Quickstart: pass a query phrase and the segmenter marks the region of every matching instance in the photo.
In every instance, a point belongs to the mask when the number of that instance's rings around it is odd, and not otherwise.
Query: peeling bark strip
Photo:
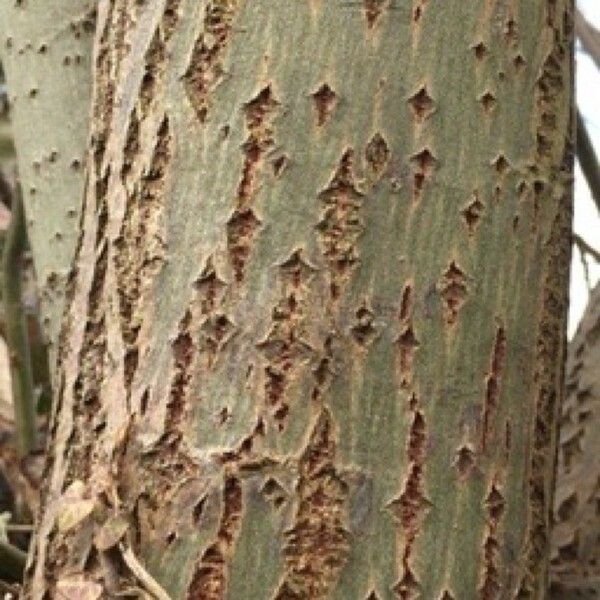
[[[566,350],[565,327],[565,316],[568,303],[567,288],[569,273],[567,265],[570,261],[570,199],[566,195],[560,201],[568,206],[556,215],[546,247],[547,262],[541,301],[541,312],[538,328],[535,381],[537,385],[534,412],[531,426],[532,444],[531,460],[529,468],[529,498],[530,520],[526,550],[527,570],[523,578],[520,590],[522,597],[527,597],[535,588],[536,576],[540,578],[547,568],[551,522],[551,510],[553,494],[554,464],[554,453],[549,451],[556,445],[557,417],[562,398],[562,382],[563,372],[554,366],[551,357],[563,358]],[[565,172],[571,172],[573,158],[571,154],[566,157]]]
[[[114,242],[116,251],[114,257],[117,274],[121,326],[124,343],[126,348],[124,369],[126,387],[129,393],[139,359],[139,350],[137,340],[144,316],[142,309],[158,273],[163,265],[166,245],[163,218],[165,198],[165,182],[171,159],[171,147],[172,143],[168,118],[165,116],[159,126],[157,133],[150,166],[128,195],[119,237]]]
[[[571,247],[570,238],[572,208],[570,187],[572,182],[573,158],[572,136],[564,137],[559,127],[558,116],[567,111],[563,104],[563,94],[565,87],[574,85],[572,80],[566,80],[565,62],[572,61],[572,48],[568,45],[573,35],[571,6],[565,6],[558,18],[557,13],[561,5],[554,0],[546,5],[546,19],[553,36],[553,44],[536,85],[536,168],[547,166],[552,193],[558,198],[544,252],[547,261],[544,267],[540,304],[540,316],[538,321],[535,374],[536,394],[531,429],[532,448],[529,469],[529,524],[526,551],[526,568],[519,591],[519,597],[527,598],[533,596],[537,582],[541,578],[546,584],[555,468],[555,454],[558,416],[563,394],[563,363],[566,351],[565,325],[568,302],[568,284]],[[556,368],[556,360],[561,360],[561,369]]]
[[[335,466],[336,444],[334,437],[334,425],[329,409],[323,408],[310,435],[310,439],[299,460],[299,478],[296,490],[298,501],[293,527],[285,531],[286,545],[284,550],[286,566],[286,572],[275,596],[275,600],[293,600],[301,598],[319,600],[327,598],[347,558],[350,540],[347,525],[347,507],[348,487]]]

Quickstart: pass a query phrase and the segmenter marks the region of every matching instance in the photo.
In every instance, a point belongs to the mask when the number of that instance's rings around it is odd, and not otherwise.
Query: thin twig
[[[582,238],[582,237],[573,232],[572,237],[573,242],[577,245],[581,252],[588,254],[594,258],[600,265],[600,252],[595,249]]]
[[[17,532],[30,533],[33,531],[33,525],[29,524],[12,524],[10,523],[6,525],[5,531],[15,533]]]
[[[578,9],[575,10],[575,31],[585,51],[594,61],[598,69],[600,69],[600,33],[594,26],[589,23]]]
[[[150,575],[139,561],[131,549],[131,548],[120,542],[119,546],[124,562],[138,580],[143,586],[145,590],[153,596],[157,600],[171,600],[171,598],[158,582]]]
[[[582,170],[587,181],[597,208],[600,212],[600,169],[594,148],[588,135],[586,127],[581,113],[577,110],[577,154]]]

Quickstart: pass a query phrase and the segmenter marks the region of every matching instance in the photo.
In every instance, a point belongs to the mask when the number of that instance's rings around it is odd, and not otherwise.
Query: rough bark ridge
[[[596,598],[600,590],[600,582],[598,537],[600,533],[598,510],[600,499],[600,453],[597,424],[600,394],[600,378],[598,372],[600,357],[600,285],[592,293],[585,313],[574,337],[569,346],[567,365],[566,396],[562,407],[557,476],[557,486],[554,505],[554,527],[552,537],[552,555],[551,574],[554,591],[552,598]]]
[[[560,399],[570,220],[571,5],[565,0],[414,3],[245,0],[168,0],[158,3],[101,0],[98,9],[91,144],[81,231],[60,344],[60,378],[46,488],[30,570],[29,597],[39,598],[70,586],[109,596],[133,585],[158,590],[156,580],[175,598],[359,598],[543,598],[545,589],[557,411]]]

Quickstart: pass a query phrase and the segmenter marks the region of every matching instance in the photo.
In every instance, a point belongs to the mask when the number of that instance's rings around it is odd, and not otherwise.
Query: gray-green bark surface
[[[60,348],[60,385],[47,482],[27,592],[34,599],[77,585],[109,596],[130,584],[157,590],[155,579],[174,598],[357,598],[489,599],[545,597],[557,414],[561,392],[570,223],[571,3],[561,0],[477,2],[381,1],[170,0],[150,3],[102,0],[99,5],[94,71],[92,140],[82,225]],[[143,575],[131,559],[132,551],[148,573]]]
[[[12,125],[27,217],[28,234],[33,253],[40,294],[40,301],[44,331],[50,344],[52,368],[56,357],[56,343],[63,311],[66,282],[75,251],[84,186],[84,172],[86,145],[88,140],[89,108],[91,89],[91,69],[90,60],[94,27],[94,0],[62,0],[58,2],[0,0],[0,53],[8,82]]]

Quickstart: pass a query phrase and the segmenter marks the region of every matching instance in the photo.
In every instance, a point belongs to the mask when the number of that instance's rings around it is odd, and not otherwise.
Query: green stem
[[[25,219],[20,191],[18,189],[12,204],[12,218],[6,237],[2,259],[3,281],[3,297],[5,309],[6,329],[6,339],[9,350],[14,410],[18,450],[22,457],[35,448],[36,434],[33,383],[29,344],[21,297],[22,256],[26,246],[26,238]]]

